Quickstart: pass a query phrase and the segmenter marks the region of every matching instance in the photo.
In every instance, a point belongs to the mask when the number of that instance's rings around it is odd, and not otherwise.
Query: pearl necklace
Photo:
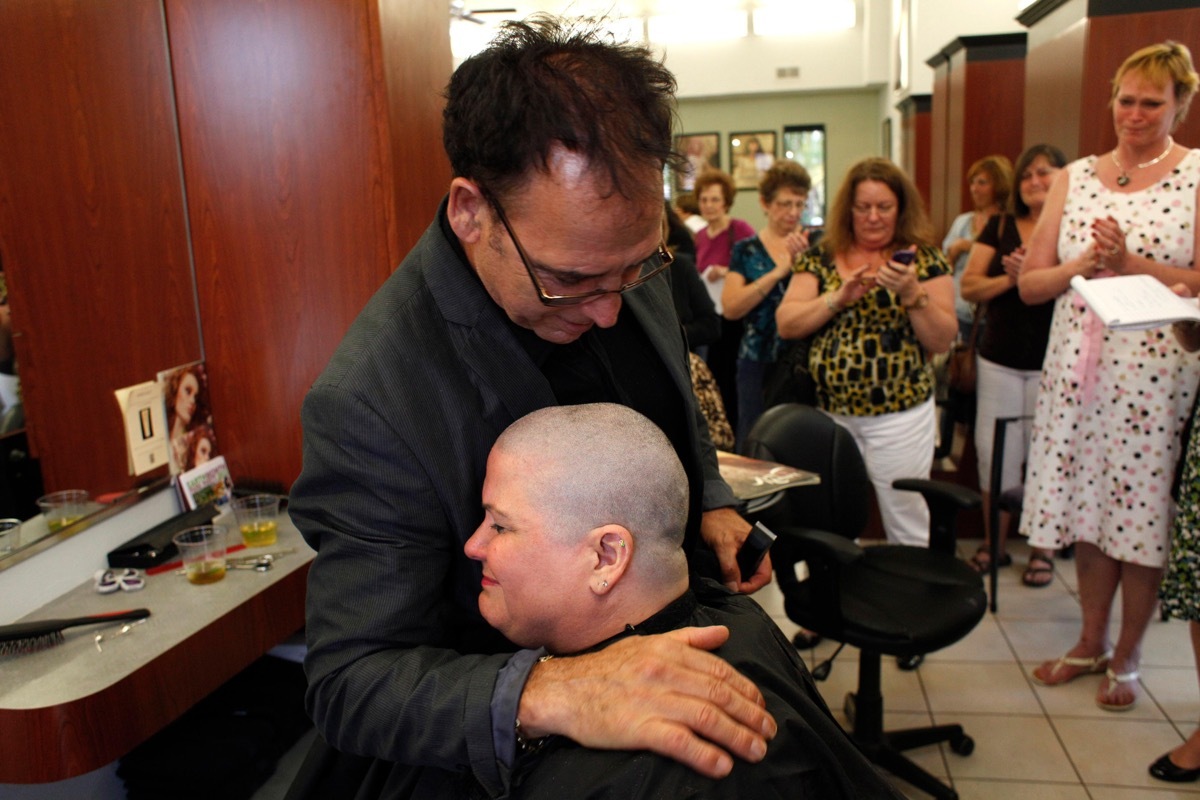
[[[1168,146],[1160,155],[1149,161],[1135,165],[1134,169],[1141,169],[1152,166],[1160,162],[1170,153],[1173,148],[1174,144],[1172,137],[1168,135]],[[1123,187],[1129,184],[1131,180],[1127,170],[1123,167],[1116,155],[1116,147],[1111,153],[1112,160],[1121,173],[1116,180],[1117,184]]]

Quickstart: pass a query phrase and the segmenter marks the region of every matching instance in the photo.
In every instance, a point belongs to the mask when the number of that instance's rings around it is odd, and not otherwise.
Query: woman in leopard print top
[[[875,488],[888,541],[927,546],[929,534],[929,511],[918,493],[894,491],[891,483],[897,478],[927,478],[931,471],[936,427],[933,393],[934,380],[927,354],[946,352],[957,335],[952,268],[932,241],[930,225],[915,187],[899,168],[884,158],[868,158],[852,167],[837,194],[824,241],[798,257],[789,288],[777,312],[778,331],[784,339],[813,337],[808,366],[816,381],[819,407],[855,436]]]

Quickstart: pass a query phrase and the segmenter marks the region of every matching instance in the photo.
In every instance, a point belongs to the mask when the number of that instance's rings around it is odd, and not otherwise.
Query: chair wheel
[[[903,671],[911,671],[916,670],[923,662],[925,657],[922,653],[910,656],[897,656],[897,667]]]
[[[856,713],[856,698],[854,692],[848,692],[845,697],[843,708],[844,713],[851,727],[854,725]]]
[[[950,741],[950,746],[953,752],[961,756],[968,756],[972,754],[974,749],[975,743],[972,737],[965,734]]]

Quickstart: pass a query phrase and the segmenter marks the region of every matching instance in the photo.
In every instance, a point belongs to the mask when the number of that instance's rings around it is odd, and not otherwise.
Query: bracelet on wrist
[[[929,303],[929,294],[922,288],[917,298],[911,303],[902,306],[905,311],[919,310],[925,308]]]
[[[822,295],[825,304],[830,311],[835,314],[840,313],[841,309],[832,299],[832,292],[828,292]]]

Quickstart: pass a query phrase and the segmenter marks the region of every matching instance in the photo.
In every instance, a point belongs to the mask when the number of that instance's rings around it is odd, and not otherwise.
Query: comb
[[[65,640],[63,630],[79,626],[109,623],[117,621],[145,619],[150,616],[150,611],[144,608],[70,618],[40,620],[0,626],[0,657],[35,652],[49,648],[61,643]]]

